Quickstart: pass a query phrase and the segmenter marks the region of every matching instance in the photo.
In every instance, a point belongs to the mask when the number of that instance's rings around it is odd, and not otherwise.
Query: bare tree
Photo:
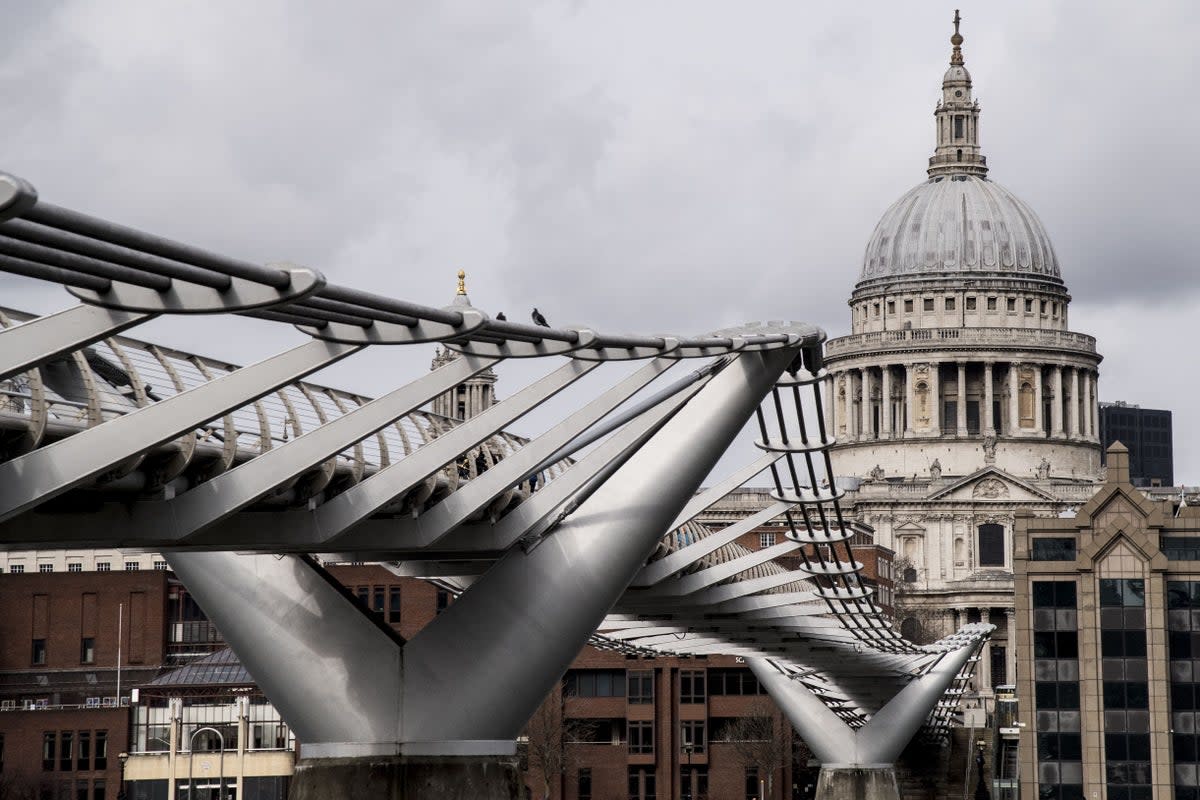
[[[773,796],[773,785],[776,774],[788,764],[792,754],[783,730],[778,730],[772,715],[740,717],[727,729],[726,734],[734,752],[742,765],[747,768],[756,768],[763,786],[762,800]]]
[[[565,712],[565,701],[570,698],[559,689],[554,689],[530,719],[526,729],[526,756],[529,770],[541,775],[543,786],[543,800],[550,800],[552,781],[558,781],[579,763],[576,754],[568,745],[573,742],[591,741],[596,732],[596,725],[589,720],[568,718]]]
[[[27,778],[13,775],[5,776],[0,774],[0,800],[35,800],[37,793],[34,783]]]

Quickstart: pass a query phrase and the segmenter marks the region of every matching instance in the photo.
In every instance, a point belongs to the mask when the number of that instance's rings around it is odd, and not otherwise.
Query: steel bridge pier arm
[[[391,632],[365,615],[343,589],[307,558],[293,555],[240,555],[229,552],[166,552],[165,559],[222,634],[310,754],[314,744],[337,744],[348,755],[395,754],[401,708],[401,643]]]
[[[449,742],[469,740],[512,740],[641,568],[654,547],[774,383],[799,352],[795,347],[740,354],[692,398],[671,420],[556,529],[532,549],[513,548],[468,591],[406,645],[403,734],[405,741]]]
[[[974,652],[975,645],[973,641],[958,649],[947,653],[924,674],[912,680],[870,718],[865,726],[853,729],[836,715],[809,689],[762,658],[747,659],[750,668],[822,765],[816,800],[899,800],[894,764]]]

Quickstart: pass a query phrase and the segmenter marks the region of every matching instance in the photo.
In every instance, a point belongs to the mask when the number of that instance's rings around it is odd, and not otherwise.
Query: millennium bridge
[[[818,798],[897,798],[894,761],[915,736],[944,736],[991,626],[971,624],[932,646],[909,643],[890,625],[850,550],[862,527],[844,517],[822,410],[823,331],[794,321],[758,323],[692,336],[610,334],[586,327],[555,328],[490,318],[461,291],[443,308],[332,284],[317,270],[286,263],[254,264],[47,203],[24,179],[0,172],[0,270],[62,285],[73,297],[66,310],[40,317],[0,308],[0,548],[123,547],[160,551],[303,743],[293,798],[513,797],[515,738],[584,644],[638,654],[741,655],[822,764]],[[361,609],[321,568],[329,559],[379,562],[399,574],[438,580],[462,594],[412,640],[403,641]],[[234,365],[134,339],[126,333],[151,319],[174,314],[204,315],[217,336],[227,313],[293,327],[297,345],[253,364]],[[373,400],[304,380],[309,374],[368,349],[435,342],[458,354]],[[509,359],[551,358],[556,368],[464,422],[420,410],[435,398]],[[606,387],[530,440],[506,430],[581,378],[611,371]],[[772,505],[715,532],[695,520],[707,507],[760,475],[772,485]],[[737,546],[738,537],[779,516],[788,523],[785,542],[753,552]],[[757,432],[757,450],[723,459],[747,424]],[[745,464],[702,488],[718,462]]]

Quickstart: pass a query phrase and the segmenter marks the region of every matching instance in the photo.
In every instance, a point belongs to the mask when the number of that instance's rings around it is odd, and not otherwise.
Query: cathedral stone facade
[[[1094,337],[1068,330],[1069,294],[1048,234],[1030,207],[988,177],[988,164],[979,146],[980,107],[964,62],[956,17],[952,56],[935,112],[936,144],[925,181],[905,194],[886,211],[867,244],[862,271],[850,299],[852,334],[828,341],[824,405],[837,441],[833,463],[837,474],[849,476],[846,502],[855,518],[875,529],[877,543],[896,551],[897,617],[904,633],[920,641],[933,640],[972,620],[998,625],[975,687],[988,695],[993,684],[1014,681],[1014,653],[1008,642],[1013,606],[1012,541],[1015,515],[1058,516],[1080,506],[1095,493],[1100,477],[1097,388],[1099,356]]]

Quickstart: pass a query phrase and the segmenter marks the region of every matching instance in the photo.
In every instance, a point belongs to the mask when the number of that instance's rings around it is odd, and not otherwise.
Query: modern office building
[[[1200,508],[1165,500],[1150,500],[1130,482],[1128,449],[1116,443],[1107,450],[1107,483],[1072,516],[1054,519],[1019,516],[1015,551],[1016,621],[1021,734],[1021,784],[1023,796],[1062,800],[1196,800],[1200,795],[1200,726]]]
[[[1128,449],[1130,478],[1133,485],[1141,487],[1172,486],[1174,481],[1173,455],[1172,414],[1170,410],[1144,409],[1139,406],[1118,401],[1100,404],[1100,432],[1102,444],[1106,451],[1112,443],[1119,442]]]

